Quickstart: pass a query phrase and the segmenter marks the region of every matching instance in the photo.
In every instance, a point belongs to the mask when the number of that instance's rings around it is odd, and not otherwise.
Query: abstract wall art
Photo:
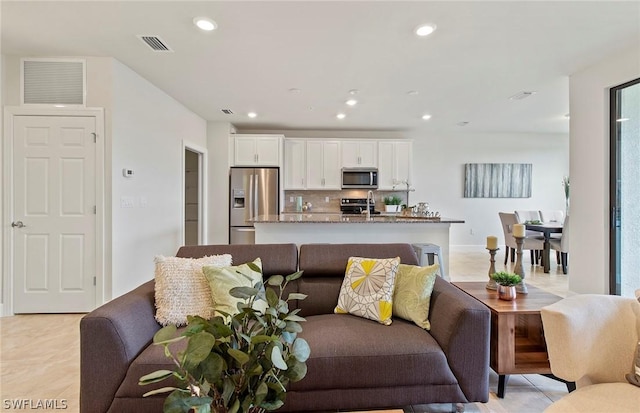
[[[506,163],[469,163],[465,165],[465,175],[464,198],[527,198],[531,197],[531,192],[532,164]]]

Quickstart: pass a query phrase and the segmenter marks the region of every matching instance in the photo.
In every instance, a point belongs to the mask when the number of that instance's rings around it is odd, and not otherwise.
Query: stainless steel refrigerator
[[[247,221],[259,215],[279,215],[279,168],[255,168],[231,167],[230,175],[230,244],[255,244],[255,231],[253,223]]]

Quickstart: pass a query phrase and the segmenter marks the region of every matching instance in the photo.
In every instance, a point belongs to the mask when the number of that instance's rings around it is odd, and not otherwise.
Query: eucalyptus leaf
[[[235,389],[235,385],[233,381],[229,378],[225,378],[223,382],[223,389],[222,394],[224,405],[229,405],[229,402],[233,394]],[[238,406],[239,408],[239,403]]]
[[[265,335],[257,335],[251,338],[251,343],[253,344],[257,344],[266,342],[270,342],[278,339],[276,337]]]
[[[306,376],[307,371],[307,367],[305,363],[299,361],[295,360],[289,364],[289,369],[285,373],[286,377],[293,382],[299,381]]]
[[[206,359],[214,345],[216,340],[214,336],[207,332],[200,332],[191,337],[184,353],[185,357],[185,364],[188,366],[194,367],[202,361]]]
[[[240,401],[236,399],[233,405],[229,408],[228,413],[236,413],[239,411],[240,407]]]
[[[284,281],[284,277],[280,275],[273,275],[268,279],[267,284],[273,286],[280,286]]]
[[[267,303],[268,303],[270,307],[276,307],[279,301],[279,297],[278,296],[274,290],[270,288],[266,289],[266,295]]]
[[[207,397],[196,397],[184,392],[175,389],[166,399],[163,406],[163,413],[189,413],[192,407],[201,406],[207,404],[211,404],[213,398]]]
[[[298,293],[290,293],[287,300],[303,300],[308,297],[307,296],[306,294]]]
[[[286,331],[298,333],[302,332],[302,328],[300,324],[294,321],[288,321],[290,322],[286,322]]]
[[[250,356],[244,352],[240,350],[236,349],[228,349],[228,354],[236,360],[241,366],[245,364],[250,360]]]
[[[261,382],[257,389],[255,393],[255,405],[260,405],[266,397],[269,389],[265,382]]]
[[[178,389],[174,387],[165,387],[153,390],[152,390],[143,394],[143,397],[147,397],[152,395],[166,393],[171,392]]]
[[[278,409],[284,405],[284,401],[280,400],[281,399],[276,399],[276,400],[265,402],[263,402],[260,406],[268,411],[272,411]]]
[[[254,296],[258,293],[259,290],[255,288],[251,287],[242,286],[240,287],[235,287],[230,289],[229,293],[232,297],[242,299],[248,299]]]
[[[311,351],[307,341],[304,339],[299,337],[294,341],[291,355],[292,354],[297,360],[301,362],[305,362],[309,357]]]
[[[293,343],[297,336],[297,335],[298,334],[285,331],[283,331],[281,335],[283,339],[286,343],[291,344]]]
[[[281,350],[276,346],[274,346],[271,353],[271,360],[274,366],[277,368],[281,370],[286,370],[289,368],[288,367],[283,358]]]
[[[174,374],[174,371],[170,370],[159,370],[152,373],[148,374],[144,376],[139,379],[139,385],[145,385],[158,382],[166,379]]]
[[[227,364],[222,356],[216,353],[210,353],[202,364],[202,373],[205,379],[210,383],[214,383],[221,379],[223,371],[227,369]]]
[[[153,339],[153,344],[161,344],[176,341],[183,338],[180,336],[176,338],[177,330],[176,325],[169,325],[162,328],[155,333]]]
[[[291,315],[291,314],[284,318],[284,320],[288,321],[292,321],[301,322],[306,321],[306,319],[300,316],[293,314],[295,315]]]

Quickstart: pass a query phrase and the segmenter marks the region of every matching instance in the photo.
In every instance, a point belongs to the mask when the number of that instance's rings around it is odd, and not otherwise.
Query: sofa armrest
[[[640,304],[635,299],[616,296],[587,294],[568,297],[541,309],[541,314],[551,369],[554,375],[569,381],[575,381],[579,388],[591,384],[609,382],[626,382],[624,375],[632,372],[636,344],[639,338]]]
[[[83,317],[80,323],[80,344],[81,348],[80,369],[80,412],[85,413],[102,413],[107,412],[132,360],[152,341],[153,336],[161,327],[154,318],[154,281],[150,281],[137,288],[109,302]]]
[[[480,302],[441,278],[437,277],[431,299],[429,317],[431,328],[430,332],[444,351],[452,371],[456,377],[461,388],[469,402],[487,402],[489,397],[489,365],[490,343],[490,319],[491,315],[489,309]]]

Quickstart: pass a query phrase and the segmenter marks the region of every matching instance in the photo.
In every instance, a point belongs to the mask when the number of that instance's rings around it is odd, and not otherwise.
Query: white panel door
[[[14,313],[27,313],[87,312],[95,307],[96,216],[95,211],[96,200],[95,183],[96,146],[94,141],[96,122],[95,117],[29,116],[16,116],[14,120],[13,157],[13,281]]]

